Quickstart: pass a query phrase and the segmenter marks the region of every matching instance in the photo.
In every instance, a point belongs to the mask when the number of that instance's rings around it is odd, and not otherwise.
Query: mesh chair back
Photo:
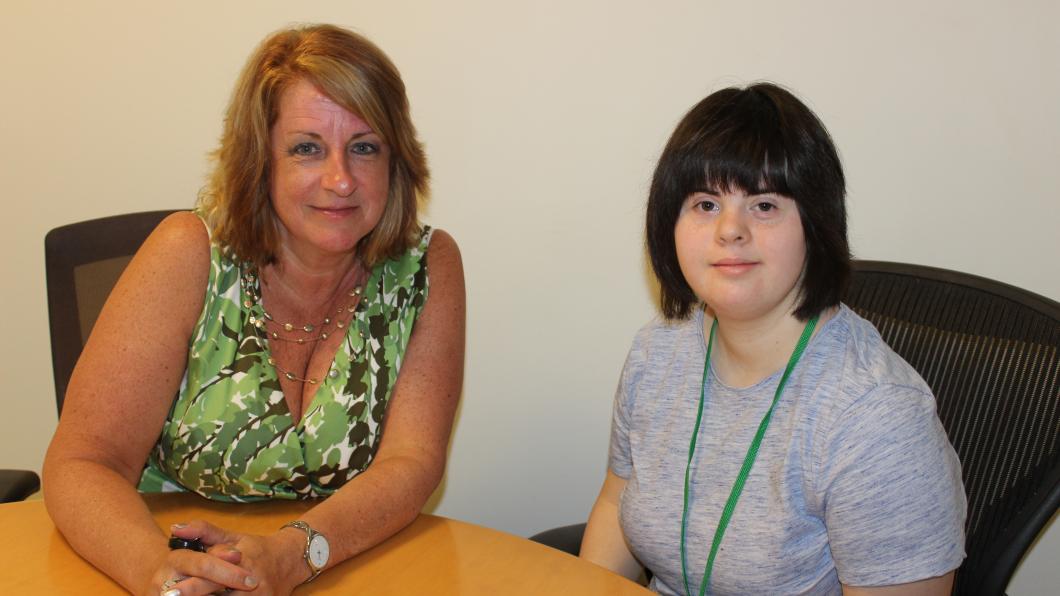
[[[958,571],[955,588],[956,594],[1002,594],[1021,557],[1060,504],[1060,362],[1060,303],[1012,286],[970,275],[930,267],[858,260],[844,303],[875,324],[886,342],[922,375],[936,395],[939,416],[961,461],[969,507],[966,528],[968,557]]]
[[[53,229],[45,236],[45,258],[52,357],[57,409],[60,413],[70,376],[106,299],[127,264],[149,234],[173,209],[120,215],[70,224]]]

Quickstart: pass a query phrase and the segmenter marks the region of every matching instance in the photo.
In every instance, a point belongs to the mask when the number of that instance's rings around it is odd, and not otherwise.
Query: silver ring
[[[187,578],[178,576],[169,579],[164,582],[161,587],[162,591],[160,596],[180,596],[181,592],[180,590],[174,588],[175,585]]]

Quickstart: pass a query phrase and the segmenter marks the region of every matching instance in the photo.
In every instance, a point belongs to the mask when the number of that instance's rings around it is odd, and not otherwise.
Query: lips
[[[312,209],[323,215],[334,217],[341,217],[346,216],[354,212],[358,208],[354,205],[338,206],[313,206]]]
[[[714,269],[725,273],[734,274],[744,273],[754,268],[759,262],[754,260],[738,258],[725,258],[714,262],[712,266]]]
[[[747,264],[755,264],[758,262],[753,260],[740,258],[724,258],[714,262],[714,266],[742,265]]]

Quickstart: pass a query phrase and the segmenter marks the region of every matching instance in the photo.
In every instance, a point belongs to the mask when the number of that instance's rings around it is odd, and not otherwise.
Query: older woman
[[[231,588],[281,594],[388,537],[412,521],[442,476],[450,431],[462,379],[464,336],[464,289],[459,249],[446,233],[420,226],[416,215],[417,199],[427,191],[428,172],[399,74],[387,57],[366,39],[334,26],[315,26],[278,32],[266,39],[246,64],[229,105],[214,173],[196,211],[171,215],[152,233],[121,278],[101,314],[71,380],[63,414],[45,462],[45,499],[55,523],[78,552],[133,593],[193,596]],[[170,549],[137,491],[191,491],[216,500],[323,499],[302,517],[266,536],[242,535],[196,520],[172,528],[177,537],[202,540],[209,552]]]
[[[963,558],[965,503],[958,460],[935,413],[934,398],[922,378],[884,343],[873,326],[839,302],[849,268],[842,167],[830,137],[816,116],[789,92],[768,83],[718,91],[697,104],[678,125],[660,159],[651,188],[647,212],[647,238],[653,269],[661,285],[664,319],[647,324],[634,339],[616,394],[608,471],[585,534],[581,556],[633,578],[644,565],[654,573],[651,587],[663,594],[949,594],[954,571]]]

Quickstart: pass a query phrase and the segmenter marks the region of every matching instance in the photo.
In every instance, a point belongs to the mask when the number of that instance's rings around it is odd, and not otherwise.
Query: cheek
[[[780,259],[789,275],[798,280],[801,280],[805,266],[806,256],[806,244],[801,226],[796,229],[789,231],[774,247],[774,252],[779,255]]]
[[[389,201],[390,189],[389,167],[384,163],[382,167],[373,170],[368,176],[364,178],[361,184],[364,189],[369,191],[371,198],[381,212]]]
[[[682,225],[683,220],[679,219],[674,232],[675,252],[680,270],[685,280],[690,286],[695,286],[697,279],[697,266],[704,260],[703,247],[703,238],[694,231],[693,226]]]
[[[274,199],[286,200],[304,195],[313,188],[315,181],[312,175],[305,169],[287,166],[281,164],[275,168],[270,176],[270,191]]]

